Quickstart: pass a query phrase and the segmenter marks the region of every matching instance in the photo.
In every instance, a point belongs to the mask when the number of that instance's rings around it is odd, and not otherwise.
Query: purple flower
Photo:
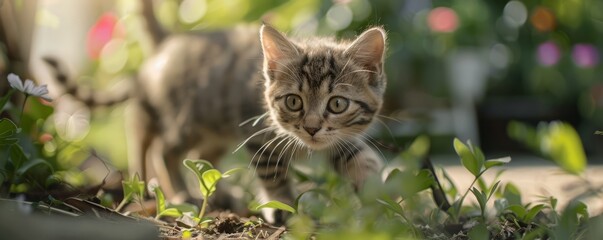
[[[573,61],[574,61],[577,66],[584,68],[588,68],[593,67],[598,64],[599,60],[599,55],[597,49],[597,48],[590,44],[576,44],[573,49],[572,54]]]
[[[561,55],[559,48],[554,42],[550,41],[549,41],[539,45],[537,51],[537,59],[540,64],[544,66],[551,66],[557,64],[560,59]]]

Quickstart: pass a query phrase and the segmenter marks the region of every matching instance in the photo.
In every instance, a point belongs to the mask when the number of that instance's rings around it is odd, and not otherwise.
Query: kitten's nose
[[[316,128],[310,127],[304,127],[306,126],[302,127],[312,136],[314,136],[316,133],[317,132],[320,130],[320,127]]]

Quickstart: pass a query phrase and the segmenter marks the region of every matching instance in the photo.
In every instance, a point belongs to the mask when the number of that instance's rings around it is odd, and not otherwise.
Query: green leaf
[[[205,216],[207,217],[203,217],[200,221],[199,224],[207,224],[212,222],[216,219],[213,217]]]
[[[401,171],[394,169],[388,176],[385,182],[388,185],[398,186],[397,191],[401,197],[406,198],[412,197],[418,193],[427,189],[431,187],[434,181],[430,171],[425,169],[418,171],[415,175],[414,171]]]
[[[490,239],[490,234],[485,224],[483,223],[481,223],[471,229],[467,234],[469,238],[469,239],[476,240],[485,240]]]
[[[216,189],[216,185],[219,180],[220,180],[222,176],[220,172],[219,171],[214,169],[211,169],[206,171],[202,174],[201,191],[203,195],[203,196],[207,197],[211,196]]]
[[[158,186],[154,188],[153,191],[155,193],[156,201],[156,208],[158,213],[164,212],[166,209],[166,203],[164,194],[160,188]]]
[[[182,163],[197,176],[199,183],[201,192],[203,196],[208,197],[215,191],[215,185],[217,181],[221,178],[221,173],[214,169],[213,165],[209,162],[205,160],[201,160],[185,159]],[[211,172],[206,175],[207,172]]]
[[[271,200],[273,201],[269,201],[263,204],[258,205],[255,209],[255,210],[259,210],[265,208],[271,208],[278,209],[286,211],[293,213],[296,213],[296,210],[292,207],[286,204],[276,200]]]
[[[463,166],[476,177],[480,174],[481,167],[473,154],[469,148],[457,138],[455,138],[453,143],[455,151],[460,158]]]
[[[16,144],[10,147],[10,163],[11,161],[15,169],[19,169],[27,160],[28,159],[23,150],[22,147]]]
[[[222,173],[222,178],[227,178],[233,175],[233,174],[243,170],[247,170],[243,168],[235,168],[233,169],[227,170],[226,172]]]
[[[493,185],[491,187],[488,191],[488,195],[487,199],[488,201],[491,197],[496,191],[496,190],[498,187],[501,181],[500,180],[498,181]]]
[[[503,192],[503,197],[507,199],[509,203],[509,205],[521,205],[522,203],[521,194],[517,187],[513,184],[511,183],[507,183]]]
[[[507,157],[498,158],[496,159],[492,159],[485,161],[484,165],[486,169],[488,169],[495,166],[500,166],[508,163],[511,161],[511,157],[507,156]]]
[[[420,135],[415,139],[409,147],[408,152],[417,158],[421,158],[426,155],[429,151],[430,146],[430,142],[429,138],[425,135]]]
[[[145,185],[144,181],[140,181],[139,175],[135,174],[130,180],[126,181],[122,181],[123,188],[124,194],[124,199],[127,199],[127,201],[131,200],[134,196],[137,196],[142,197],[144,193]]]
[[[527,211],[524,206],[520,205],[510,205],[507,207],[507,211],[508,210],[515,214],[518,218],[522,219],[526,216],[527,212]]]
[[[477,163],[477,164],[480,168],[481,171],[481,168],[484,164],[485,160],[485,156],[479,147],[471,145],[471,144],[472,143],[468,142],[471,151],[472,151]]]
[[[169,208],[160,212],[157,216],[157,218],[165,216],[177,218],[182,216],[182,212],[179,210],[175,208]]]
[[[569,173],[577,175],[583,173],[586,167],[586,155],[580,138],[578,134],[572,126],[566,123],[558,122],[551,122],[544,131],[546,132],[542,134],[541,145],[542,152],[550,156],[561,168]]]
[[[11,89],[6,95],[1,98],[0,99],[0,112],[2,112],[3,111],[6,104],[9,100],[16,90],[15,89]]]
[[[0,139],[4,139],[13,137],[18,132],[18,128],[16,124],[9,119],[7,118],[4,118],[0,119]]]
[[[177,209],[184,214],[185,213],[190,212],[193,216],[197,216],[199,212],[199,207],[193,204],[188,203],[184,202],[185,203],[176,204],[172,204],[168,203],[167,206],[167,208],[175,208]]]
[[[54,169],[50,163],[43,159],[38,158],[30,161],[28,161],[17,169],[16,174],[17,176],[21,176],[27,172],[31,169],[37,166],[45,166],[52,172],[54,172]]]
[[[531,208],[526,214],[523,219],[523,221],[527,223],[531,223],[534,218],[545,206],[544,204],[540,204]]]
[[[487,198],[485,194],[476,188],[474,187],[469,191],[471,191],[477,200],[483,215],[485,210],[487,201]]]
[[[186,212],[176,219],[176,222],[181,223],[186,226],[190,227],[194,227],[198,226],[201,221],[201,219],[197,217],[190,212]]]
[[[186,159],[182,162],[187,168],[197,175],[198,178],[201,179],[204,172],[210,169],[214,169],[213,165],[209,162],[205,160],[200,160]]]
[[[400,205],[396,202],[392,200],[388,197],[384,197],[384,198],[377,199],[377,202],[383,205],[388,209],[395,213],[399,214],[403,216],[404,211]]]
[[[323,189],[318,188],[314,188],[304,192],[298,195],[295,200],[294,203],[293,207],[298,210],[299,210],[299,202],[304,195],[308,193],[316,193],[316,194],[324,196],[327,199],[332,200],[332,198],[329,191],[327,191]]]
[[[18,139],[16,138],[0,138],[0,146],[4,145],[5,146],[9,146],[17,143],[18,141]]]

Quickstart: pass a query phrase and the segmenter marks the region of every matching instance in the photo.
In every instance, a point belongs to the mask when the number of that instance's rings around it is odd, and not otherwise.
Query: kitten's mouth
[[[308,148],[314,150],[320,150],[328,147],[329,144],[323,139],[321,139],[314,137],[309,138],[305,137],[298,137],[306,146]]]

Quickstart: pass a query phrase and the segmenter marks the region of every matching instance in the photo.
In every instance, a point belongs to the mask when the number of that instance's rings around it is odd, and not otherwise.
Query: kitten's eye
[[[297,111],[301,110],[303,105],[302,102],[301,97],[297,95],[291,94],[292,95],[288,95],[285,100],[285,104],[288,109],[292,111]]]
[[[344,112],[347,108],[349,104],[349,100],[345,98],[341,97],[334,97],[330,99],[328,103],[328,110],[333,113],[338,114]]]

